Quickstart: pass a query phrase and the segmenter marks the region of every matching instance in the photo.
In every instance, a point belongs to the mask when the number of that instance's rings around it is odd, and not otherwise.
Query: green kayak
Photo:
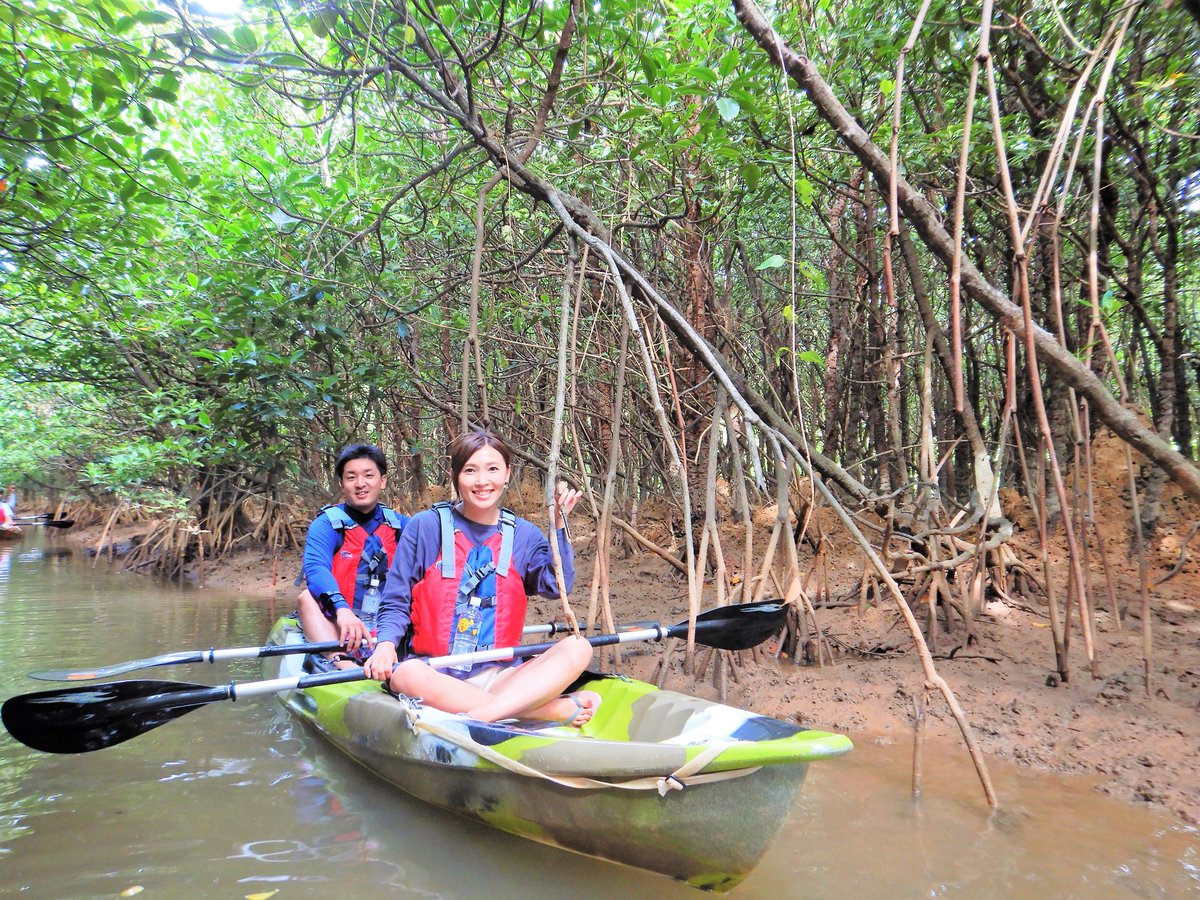
[[[769,847],[801,788],[809,762],[839,756],[853,747],[846,736],[803,729],[780,721],[618,676],[597,676],[580,687],[599,692],[603,699],[596,716],[581,729],[540,722],[485,723],[423,706],[416,700],[392,695],[375,682],[358,681],[290,691],[280,695],[289,710],[366,768],[417,798],[523,837],[666,875],[702,889],[726,892],[742,881]],[[301,655],[284,655],[268,660],[270,678],[303,675]],[[303,643],[303,635],[295,618],[283,618],[272,631],[270,644]]]

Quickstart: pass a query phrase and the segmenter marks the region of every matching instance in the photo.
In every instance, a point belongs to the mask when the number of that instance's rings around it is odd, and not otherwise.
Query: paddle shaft
[[[39,680],[72,682],[108,678],[134,671],[155,667],[248,658],[262,658],[301,653],[323,653],[341,650],[344,646],[336,641],[314,643],[219,649],[177,651],[158,656],[80,670],[44,670],[29,673],[29,677]],[[524,635],[543,634],[551,635],[568,633],[572,630],[567,623],[548,623],[528,626],[523,631]],[[655,623],[639,622],[636,626],[649,626]],[[587,630],[587,623],[581,623],[581,630]],[[617,626],[626,629],[634,626]],[[594,629],[601,630],[598,623]]]
[[[328,641],[286,646],[282,645],[271,645],[252,647],[184,651],[155,658],[154,665],[184,664],[199,662],[214,662],[243,658],[264,658],[297,653],[317,653],[335,651],[343,647],[338,641]]]
[[[558,634],[570,634],[573,630],[569,623],[553,622],[543,624],[526,626],[523,630],[523,635],[546,634],[552,636]],[[630,623],[616,623],[615,627],[621,631],[629,631],[635,629],[651,627],[657,623],[644,620]],[[598,622],[591,626],[585,621],[579,623],[579,632],[585,632],[589,630],[598,631],[603,631],[604,625]]]
[[[194,706],[227,699],[234,701],[268,695],[290,690],[303,689],[361,680],[366,680],[360,667],[329,672],[243,683],[235,683],[168,694],[163,696],[162,706]],[[142,701],[144,708],[151,708],[157,704],[146,704]]]
[[[526,658],[546,652],[558,643],[553,641],[505,648],[496,648],[472,653],[433,657],[424,661],[433,668],[444,668],[454,666],[474,665],[482,663]],[[584,638],[593,648],[626,642],[659,640],[671,636],[678,636],[677,629],[682,628],[684,635],[688,626],[684,623],[668,628],[656,625],[647,628],[615,634],[601,635]]]
[[[113,677],[133,671],[160,666],[206,662],[213,663],[230,659],[271,657],[296,653],[319,653],[339,650],[342,645],[335,641],[292,645],[270,645],[255,647],[178,651],[144,659],[135,660],[83,670],[43,670],[29,673],[29,677],[40,680],[53,681],[82,681]]]

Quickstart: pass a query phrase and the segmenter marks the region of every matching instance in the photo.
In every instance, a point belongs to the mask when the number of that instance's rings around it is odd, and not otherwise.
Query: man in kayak
[[[306,638],[313,642],[340,641],[348,652],[365,658],[371,645],[380,596],[395,547],[408,519],[378,501],[387,484],[387,460],[379,448],[370,444],[356,444],[346,447],[337,458],[334,470],[344,502],[324,507],[308,527],[303,556],[303,576],[307,586],[298,599],[298,612]],[[337,668],[346,668],[356,664],[353,656],[338,654],[329,657]]]
[[[510,474],[511,447],[489,431],[473,431],[457,436],[449,446],[452,483],[460,500],[454,504],[440,504],[413,517],[401,537],[384,590],[376,648],[364,666],[365,674],[433,707],[488,722],[514,716],[581,726],[592,718],[601,699],[595,691],[563,692],[587,667],[592,657],[592,646],[579,635],[568,637],[544,654],[524,663],[493,662],[436,670],[419,657],[465,654],[493,647],[512,647],[521,642],[528,593],[556,597],[559,593],[549,541],[534,524],[501,507],[500,502]],[[571,591],[574,578],[573,551],[565,530],[565,518],[581,496],[562,483],[556,495],[555,539],[558,543],[566,591]],[[397,649],[407,634],[414,656],[396,667]]]

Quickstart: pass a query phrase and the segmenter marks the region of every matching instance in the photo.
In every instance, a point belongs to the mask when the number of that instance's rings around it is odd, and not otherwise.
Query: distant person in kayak
[[[366,443],[347,446],[338,456],[334,470],[344,502],[324,507],[308,527],[303,556],[303,576],[307,587],[298,598],[298,614],[306,637],[312,642],[340,641],[349,653],[365,659],[371,645],[379,601],[396,545],[408,519],[378,501],[387,484],[387,460],[380,448]],[[353,655],[337,654],[329,657],[339,669],[356,665]]]
[[[16,527],[14,519],[17,502],[16,490],[14,485],[8,485],[8,498],[4,500],[0,500],[0,528],[10,529]]]
[[[501,498],[509,479],[512,451],[506,442],[491,432],[479,430],[458,435],[449,445],[450,471],[458,502],[438,505],[413,517],[402,535],[385,586],[376,648],[364,666],[366,675],[438,709],[489,722],[516,716],[580,726],[592,718],[601,699],[594,691],[563,692],[586,669],[592,657],[592,647],[582,636],[569,636],[544,654],[524,662],[494,662],[437,671],[420,659],[520,644],[528,595],[559,596],[550,544],[537,526],[501,507]],[[566,590],[572,590],[574,578],[573,550],[565,531],[565,518],[581,496],[563,483],[557,492],[554,539],[558,541]],[[414,655],[396,667],[397,649],[407,635]]]

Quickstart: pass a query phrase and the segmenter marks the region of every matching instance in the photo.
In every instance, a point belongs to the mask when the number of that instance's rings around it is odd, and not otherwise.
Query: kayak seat
[[[617,675],[596,675],[572,684],[568,690],[590,689],[599,693],[603,700],[594,718],[583,726],[583,733],[600,739],[660,743],[677,737],[687,729],[693,716],[711,704],[701,699],[659,690],[652,685]]]
[[[704,711],[711,706],[711,702],[670,692],[655,691],[636,700],[631,707],[631,717],[628,727],[628,740],[653,743],[674,742],[686,743],[686,735]]]

